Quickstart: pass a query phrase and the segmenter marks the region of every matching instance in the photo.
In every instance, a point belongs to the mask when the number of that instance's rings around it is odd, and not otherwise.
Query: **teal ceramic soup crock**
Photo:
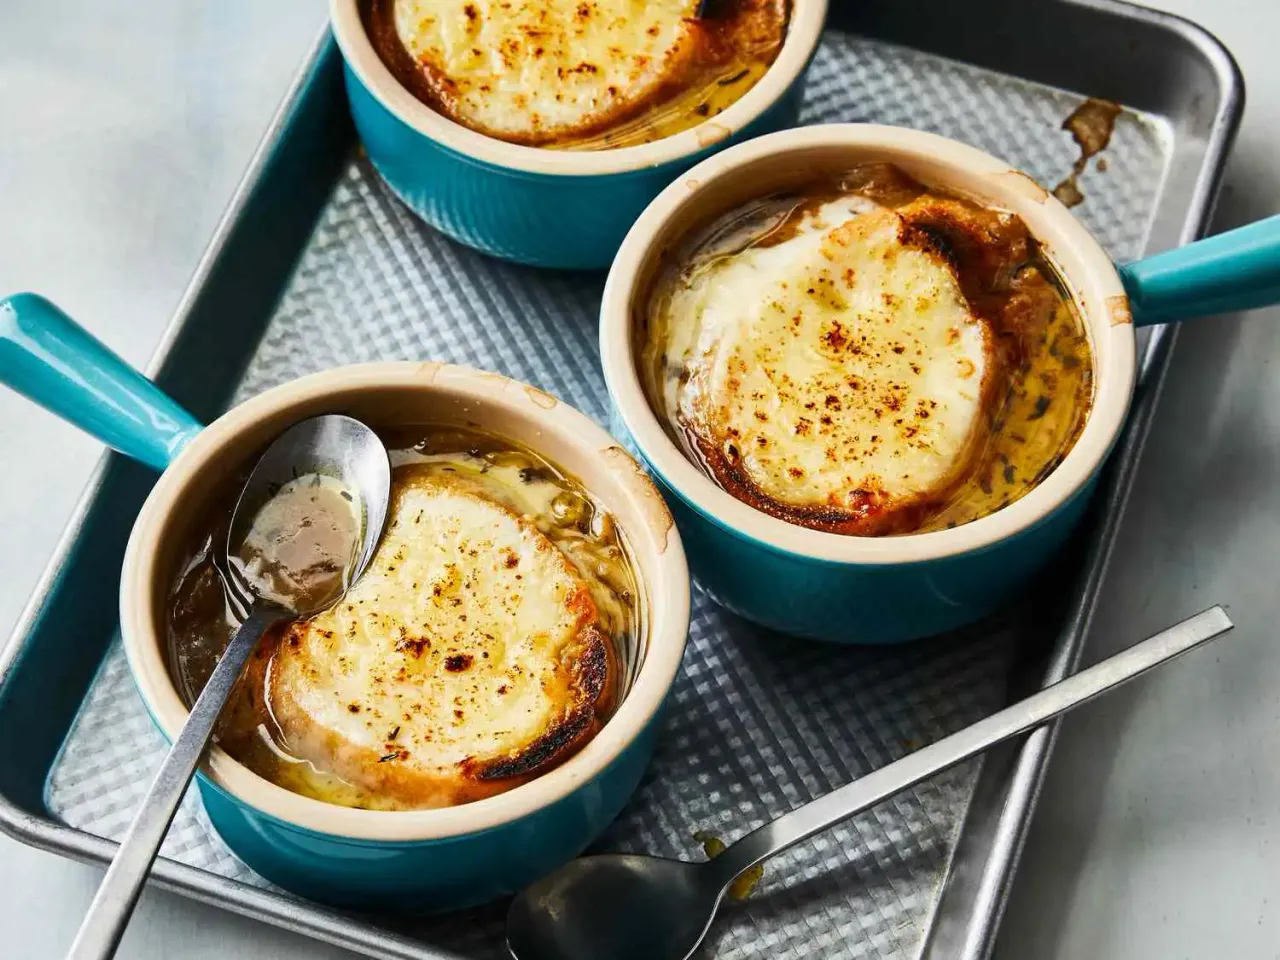
[[[560,268],[606,268],[625,234],[641,211],[674,177],[703,158],[733,143],[795,124],[803,92],[803,76],[817,48],[827,10],[827,0],[793,0],[786,37],[776,60],[758,83],[723,112],[690,129],[652,143],[609,150],[559,150],[519,145],[487,136],[451,121],[410,94],[380,59],[361,22],[361,0],[331,0],[332,29],[344,59],[347,90],[357,131],[372,164],[405,205],[428,223],[462,243],[503,259],[537,266]]]
[[[1135,380],[1135,325],[1260,305],[1280,299],[1280,217],[1118,268],[1064,206],[1027,175],[978,150],[933,134],[886,126],[851,124],[808,127],[759,138],[711,157],[665,190],[643,213],[621,246],[603,293],[600,330],[602,362],[615,413],[615,435],[629,436],[669,500],[698,583],[720,603],[750,620],[795,635],[845,643],[892,643],[940,633],[978,620],[1006,603],[1041,569],[1079,522],[1101,467],[1124,422]],[[1094,363],[1092,406],[1074,447],[1047,477],[1022,498],[972,522],[936,532],[878,537],[847,536],[801,527],[758,511],[725,491],[685,455],[647,401],[637,366],[645,306],[655,277],[684,236],[752,200],[872,161],[890,161],[922,184],[1019,215],[1056,269],[1085,322]]]
[[[513,893],[576,856],[603,832],[634,792],[654,748],[660,713],[681,661],[689,622],[689,581],[681,542],[666,506],[641,467],[588,417],[533,387],[471,369],[433,363],[388,363],[336,368],[264,392],[203,427],[49,303],[28,293],[0,301],[0,379],[89,430],[114,447],[163,471],[135,522],[121,572],[121,632],[130,667],[147,709],[166,739],[176,737],[189,712],[172,683],[165,652],[168,595],[183,546],[215,497],[226,495],[226,482],[276,435],[299,419],[323,413],[348,413],[380,429],[426,422],[467,424],[529,446],[579,479],[611,511],[630,549],[641,593],[642,631],[630,680],[614,713],[595,737],[563,764],[504,794],[450,808],[408,811],[373,811],[336,806],[295,794],[260,778],[214,745],[197,778],[208,818],[233,851],[264,878],[304,897],[339,905],[403,913],[456,909]]]

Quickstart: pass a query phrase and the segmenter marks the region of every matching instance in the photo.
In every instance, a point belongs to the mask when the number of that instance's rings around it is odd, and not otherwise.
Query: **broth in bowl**
[[[361,0],[364,26],[379,57],[399,82],[417,98],[447,118],[486,135],[518,144],[584,150],[616,149],[651,142],[687,130],[724,111],[752,88],[768,70],[782,47],[789,17],[789,0],[516,0]]]
[[[684,453],[729,493],[766,513],[804,527],[857,536],[918,533],[954,527],[1000,510],[1035,488],[1065,458],[1083,429],[1093,397],[1093,367],[1086,327],[1053,267],[1017,215],[924,187],[888,163],[872,163],[746,204],[688,234],[664,259],[634,325],[641,383],[652,408]]]
[[[231,756],[265,779],[305,796],[350,807],[398,810],[452,806],[504,792],[551,769],[577,751],[599,731],[633,680],[643,626],[630,551],[612,517],[580,483],[543,457],[500,437],[452,426],[430,425],[385,436],[392,460],[392,498],[381,542],[368,570],[337,605],[312,618],[282,625],[264,639],[221,719],[217,741]],[[167,635],[170,672],[184,701],[193,703],[236,625],[217,557],[233,507],[229,501],[214,508],[185,552],[169,596]]]

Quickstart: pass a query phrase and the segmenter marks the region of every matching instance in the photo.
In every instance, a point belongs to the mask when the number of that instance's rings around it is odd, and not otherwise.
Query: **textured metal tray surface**
[[[200,417],[213,418],[230,403],[301,373],[343,362],[394,357],[472,362],[530,380],[604,420],[606,398],[596,367],[595,313],[602,276],[539,273],[486,259],[450,243],[408,217],[356,156],[336,48],[326,35],[286,99],[192,281],[150,369],[158,384]],[[1119,259],[1191,239],[1203,229],[1242,107],[1242,83],[1228,53],[1195,25],[1111,0],[976,0],[961,7],[942,0],[862,0],[833,6],[831,21],[865,38],[830,32],[810,78],[805,120],[872,120],[933,129],[999,153],[1049,183],[1066,171],[1076,152],[1058,124],[1084,93],[1116,99],[1135,109],[1118,127],[1107,170],[1087,173],[1082,217]],[[726,839],[984,714],[1010,694],[1074,668],[1174,336],[1158,330],[1144,349],[1142,386],[1095,511],[1087,552],[1064,555],[1050,587],[1001,619],[958,636],[890,650],[839,650],[801,643],[753,629],[697,597],[690,647],[652,770],[602,846],[697,857],[692,831],[707,828]],[[1051,742],[1048,728],[921,787],[771,863],[766,881],[746,906],[727,910],[706,954],[725,957],[917,957],[927,960],[977,960],[989,951]],[[108,859],[162,749],[129,679],[116,636],[117,577],[130,523],[154,479],[144,468],[115,455],[105,457],[0,661],[0,828],[30,844],[97,863]],[[240,864],[211,832],[193,795],[188,797],[151,879],[168,889],[374,956],[419,960],[499,957],[498,908],[439,919],[389,921],[335,913],[271,888]]]
[[[696,594],[690,643],[653,766],[635,799],[600,846],[686,858],[701,856],[692,834],[706,829],[727,840],[991,712],[1002,702],[1017,631],[994,625],[926,644],[882,651],[826,648],[757,631]],[[550,273],[511,266],[464,249],[416,221],[397,203],[361,157],[343,173],[235,395],[237,401],[302,374],[348,362],[425,358],[472,364],[534,383],[607,423],[607,397],[597,361],[596,321],[602,276]],[[710,954],[719,957],[915,957],[921,950],[977,774],[969,764],[928,782],[771,862],[765,880],[748,905],[728,911],[713,933]],[[1059,126],[1080,97],[887,44],[831,32],[823,43],[807,88],[804,122],[872,120],[928,129],[975,143],[1051,184],[1069,169],[1077,150]],[[47,807],[72,827],[110,839],[121,836],[164,747],[138,699],[118,645],[114,645],[48,780]],[[1084,179],[1083,218],[1116,258],[1133,257],[1142,249],[1172,140],[1168,125],[1159,118],[1126,112],[1117,126],[1104,174],[1093,167]],[[267,886],[230,853],[209,826],[193,793],[187,796],[163,855],[246,884]],[[502,956],[500,907],[401,929],[424,941],[475,958]]]

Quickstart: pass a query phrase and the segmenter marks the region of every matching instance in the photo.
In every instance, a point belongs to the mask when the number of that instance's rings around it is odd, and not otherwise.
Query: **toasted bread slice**
[[[289,752],[366,790],[405,806],[438,807],[467,802],[510,789],[566,758],[598,730],[611,687],[614,659],[587,583],[566,556],[528,521],[461,476],[404,466],[396,471],[386,533],[368,570],[340,604],[310,621],[293,624],[279,642],[268,680],[274,717]]]

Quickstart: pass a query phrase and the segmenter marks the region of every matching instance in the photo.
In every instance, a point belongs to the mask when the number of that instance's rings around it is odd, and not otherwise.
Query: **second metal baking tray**
[[[384,189],[359,151],[346,109],[338,52],[326,34],[276,119],[178,310],[150,371],[160,385],[199,417],[214,418],[228,405],[295,376],[345,362],[405,358],[465,362],[528,380],[607,423],[607,397],[597,364],[596,318],[602,275],[534,272],[463,249],[413,219]],[[1090,529],[1035,594],[1008,614],[960,634],[892,649],[847,649],[796,641],[753,628],[696,594],[689,648],[651,771],[601,846],[689,858],[701,855],[692,834],[705,829],[727,839],[991,712],[1019,690],[1070,671],[1079,652],[1173,338],[1159,330],[1143,342],[1143,377],[1132,420],[1097,502]],[[808,81],[803,121],[877,121],[928,129],[976,144],[1051,185],[1069,171],[1077,150],[1060,124],[1085,95],[1126,105],[1103,161],[1084,174],[1080,216],[1118,260],[1192,240],[1205,225],[1242,104],[1241,81],[1229,56],[1210,36],[1183,21],[1113,2],[866,0],[837,6]],[[748,903],[725,911],[712,933],[707,955],[725,958],[842,957],[975,959],[989,951],[1052,739],[1044,730],[1022,743],[934,779],[769,863],[765,880]],[[23,841],[81,859],[107,860],[164,750],[130,681],[116,635],[117,574],[130,525],[154,478],[113,454],[105,457],[43,582],[0,661],[0,826]],[[157,883],[188,895],[381,958],[495,958],[501,956],[501,905],[443,918],[357,917],[331,911],[272,888],[237,861],[210,829],[193,791],[186,799],[154,872]]]

